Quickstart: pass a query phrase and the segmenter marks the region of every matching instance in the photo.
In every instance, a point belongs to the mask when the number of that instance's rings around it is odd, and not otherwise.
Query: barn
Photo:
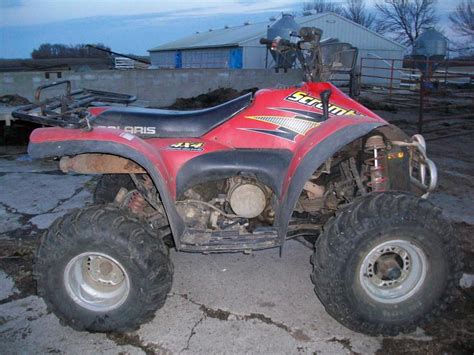
[[[251,24],[247,23],[241,26],[210,30],[202,32],[150,49],[152,68],[219,68],[248,69],[269,68],[273,66],[272,57],[267,55],[266,47],[259,43],[259,39],[266,36],[267,28],[275,20],[271,21]],[[323,39],[330,38],[336,38],[343,42],[347,42],[359,49],[358,59],[367,58],[402,59],[405,51],[405,47],[379,34],[334,13],[329,12],[298,17],[294,20],[301,26],[316,27],[323,30]]]

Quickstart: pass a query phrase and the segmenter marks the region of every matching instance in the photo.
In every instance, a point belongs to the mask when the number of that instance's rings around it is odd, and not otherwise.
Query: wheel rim
[[[130,289],[130,283],[129,278],[123,266],[115,259],[110,256],[100,253],[88,252],[75,256],[66,266],[64,276],[64,284],[68,294],[77,304],[89,310],[98,312],[109,311],[118,307],[124,303],[128,296]]]
[[[417,246],[405,240],[391,240],[378,245],[366,254],[360,267],[359,278],[362,287],[367,294],[373,299],[382,303],[398,303],[407,299],[417,292],[422,286],[427,274],[428,264],[425,253]]]

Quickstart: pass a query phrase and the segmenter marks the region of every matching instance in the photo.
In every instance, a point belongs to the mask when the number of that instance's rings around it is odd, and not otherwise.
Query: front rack
[[[14,118],[42,125],[54,126],[66,128],[82,128],[89,127],[92,119],[87,108],[103,103],[109,103],[128,105],[136,101],[136,97],[129,95],[90,89],[84,89],[72,91],[70,80],[66,80],[40,86],[36,89],[35,96],[35,103],[21,107],[11,112]],[[61,85],[65,85],[66,89],[64,94],[42,100],[41,97],[43,90]]]

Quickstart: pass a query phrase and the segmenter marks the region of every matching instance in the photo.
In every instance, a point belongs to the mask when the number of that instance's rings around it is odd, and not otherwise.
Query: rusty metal
[[[64,81],[53,82],[52,84],[48,84],[40,86],[36,89],[35,94],[35,102],[38,103],[40,102],[41,92],[45,89],[65,84],[66,86],[66,92],[67,96],[71,96],[71,81],[69,80],[62,80]]]
[[[448,111],[458,109],[473,109],[474,105],[469,103],[469,104],[450,105],[445,102],[443,102],[439,104],[430,103],[429,105],[425,105],[425,109],[434,110]],[[474,113],[470,113],[470,115],[474,115]],[[453,116],[448,116],[451,117],[455,117]]]
[[[398,108],[409,109],[418,115],[414,124],[418,133],[426,131],[426,125],[438,121],[447,121],[468,118],[474,116],[470,111],[472,111],[474,99],[474,87],[473,83],[474,75],[468,67],[474,66],[474,61],[456,61],[448,60],[438,63],[437,70],[426,75],[419,70],[419,64],[423,63],[425,67],[431,67],[434,62],[425,59],[417,60],[405,59],[361,58],[361,80],[373,78],[377,79],[373,86],[361,85],[363,93],[370,94],[370,99],[391,104]],[[436,112],[436,118],[428,118],[431,112]],[[454,129],[456,125],[448,125],[444,129]]]
[[[419,99],[419,103],[418,122],[418,134],[422,134],[423,127],[423,123],[424,103],[424,95],[425,91],[424,86],[424,77],[423,75],[420,79]]]
[[[452,115],[444,117],[429,119],[428,119],[423,122],[428,123],[440,121],[445,121],[461,119],[468,119],[472,117],[474,117],[474,112],[472,113],[456,115]]]
[[[394,75],[394,59],[392,59],[391,63],[390,78],[389,95],[390,98],[392,95],[392,91]]]
[[[317,211],[321,211],[324,207],[325,209],[324,199],[320,198],[313,199],[305,198],[300,198],[298,201],[299,206],[296,207],[300,207],[302,211],[312,212]]]
[[[449,126],[444,125],[441,127],[437,127],[426,130],[425,131],[426,134],[429,134],[437,132],[446,132],[447,129],[469,129],[474,128],[474,122],[458,122],[454,123],[450,123]]]
[[[144,214],[145,208],[149,205],[144,198],[141,193],[136,190],[132,191],[130,196],[129,197],[127,205],[130,210],[135,214],[140,215],[140,214]]]
[[[473,131],[463,132],[456,133],[447,135],[442,135],[435,137],[429,137],[425,140],[427,141],[431,141],[443,139],[448,138],[461,136],[474,134],[474,129]]]
[[[130,160],[117,156],[106,154],[82,154],[72,157],[62,157],[59,164],[62,172],[74,172],[84,174],[142,174],[146,172],[141,166]]]
[[[308,197],[310,200],[323,197],[325,190],[324,186],[321,186],[309,181],[307,181],[304,186],[303,188],[307,193]]]
[[[142,178],[143,185],[148,192],[154,188],[154,184],[149,175],[143,175]]]

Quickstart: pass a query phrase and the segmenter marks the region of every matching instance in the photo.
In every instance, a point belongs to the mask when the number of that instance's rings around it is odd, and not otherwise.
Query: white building
[[[152,68],[243,68],[247,69],[270,68],[274,65],[271,55],[268,55],[266,47],[259,43],[259,38],[266,37],[267,29],[273,22],[265,22],[212,30],[195,34],[176,41],[170,42],[149,50],[152,64]],[[404,46],[347,19],[334,13],[321,13],[314,15],[295,17],[295,21],[302,27],[316,27],[323,30],[323,40],[327,38],[336,38],[340,41],[349,43],[359,50],[358,61],[359,65],[362,58],[383,58],[387,61],[371,61],[364,59],[364,66],[384,67],[384,70],[364,68],[364,74],[369,76],[365,78],[364,82],[377,82],[376,78],[369,79],[373,76],[386,76],[392,63],[391,59],[395,59],[395,67],[400,68],[405,50]]]

